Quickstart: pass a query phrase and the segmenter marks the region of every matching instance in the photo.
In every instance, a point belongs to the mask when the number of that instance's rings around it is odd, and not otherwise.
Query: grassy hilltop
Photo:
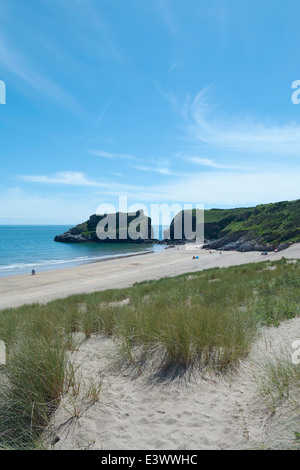
[[[286,201],[268,204],[262,204],[255,207],[247,208],[223,209],[212,209],[204,211],[204,235],[206,240],[208,240],[212,248],[229,249],[245,249],[245,251],[256,249],[259,250],[263,249],[286,248],[288,244],[300,241],[300,200],[294,201]],[[193,218],[193,229],[195,229],[196,219],[196,209],[192,211],[185,211]],[[170,228],[170,237],[174,240],[174,220],[182,214],[180,214],[173,219]]]
[[[296,242],[300,240],[300,199],[292,202],[287,201],[269,204],[265,204],[259,205],[253,208],[225,209],[213,209],[205,211],[205,236],[209,239],[219,237],[229,232],[233,233],[244,231],[250,232],[255,237],[262,237],[264,243],[269,243]]]

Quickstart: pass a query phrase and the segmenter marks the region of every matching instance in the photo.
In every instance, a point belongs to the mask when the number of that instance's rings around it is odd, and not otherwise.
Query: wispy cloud
[[[152,166],[136,165],[132,165],[132,169],[133,168],[139,171],[146,172],[153,172],[158,173],[164,175],[170,175],[171,173],[169,167]]]
[[[171,6],[168,0],[156,0],[156,4],[159,11],[166,25],[169,30],[174,36],[178,36],[178,24],[173,13]]]
[[[297,172],[285,170],[277,173],[273,171],[257,172],[227,172],[227,171],[192,173],[184,175],[184,178],[177,178],[165,184],[149,186],[138,194],[142,201],[157,202],[166,202],[170,203],[179,202],[204,204],[207,206],[223,207],[227,206],[236,207],[256,205],[262,203],[276,202],[280,200],[293,200],[299,198],[299,180],[300,172]]]
[[[144,188],[138,186],[126,184],[121,184],[114,181],[97,181],[89,178],[88,176],[81,172],[66,171],[48,175],[19,175],[17,179],[24,182],[40,184],[47,185],[56,185],[80,187],[95,188],[104,188],[106,195],[112,194],[117,195],[123,194],[127,191],[140,191]]]
[[[104,117],[108,111],[110,106],[111,100],[111,98],[109,98],[106,102],[104,106],[100,112],[95,123],[94,127],[94,131],[96,131],[98,128]]]
[[[81,114],[83,110],[82,87],[87,85],[88,80],[93,81],[92,74],[87,74],[89,63],[87,57],[97,61],[104,58],[124,64],[124,54],[120,52],[115,35],[115,30],[105,13],[105,8],[89,0],[80,1],[46,0],[39,0],[37,6],[25,5],[26,2],[5,2],[5,17],[0,17],[0,67],[14,75],[18,80],[17,85],[25,94],[29,93],[31,87],[41,95],[51,97],[52,101]],[[99,114],[96,124],[97,128],[109,106],[108,100]],[[81,77],[82,70],[86,71],[85,82]],[[65,82],[67,76],[69,82],[66,88]],[[83,68],[83,59],[86,64]]]
[[[95,156],[110,159],[118,159],[135,160],[139,160],[138,158],[134,156],[129,154],[117,153],[113,153],[102,150],[90,150],[90,153]]]
[[[191,138],[196,141],[203,143],[213,148],[220,148],[244,153],[292,156],[299,155],[300,135],[300,125],[293,122],[288,122],[281,125],[278,121],[267,119],[264,120],[243,115],[238,115],[230,117],[222,115],[214,110],[211,100],[211,90],[205,89],[200,92],[193,100],[187,99],[182,109],[182,114],[187,122],[187,130]]]
[[[216,93],[214,85],[206,86],[194,97],[187,94],[183,100],[171,91],[166,91],[159,83],[155,82],[155,86],[162,97],[170,103],[174,113],[181,121],[180,127],[182,131],[181,138],[197,144],[203,151],[203,147],[213,149],[227,151],[238,154],[240,159],[245,155],[279,157],[277,156],[292,157],[299,156],[300,136],[300,124],[296,122],[281,122],[273,118],[260,118],[249,115],[245,112],[229,116],[227,112],[221,112],[216,103]],[[213,164],[207,159],[197,159],[193,157],[195,163],[216,167],[219,163]],[[226,168],[223,164],[218,168]],[[230,169],[231,165],[225,166]]]
[[[84,51],[87,56],[101,58],[105,57],[111,60],[122,64],[126,63],[126,58],[116,37],[116,32],[108,18],[100,2],[95,2],[88,0],[67,1],[57,0],[41,0],[47,9],[52,13],[54,18],[59,18],[59,22],[65,34],[66,30],[71,42],[79,49]]]
[[[177,61],[175,61],[170,68],[170,70],[171,72],[175,70],[179,67],[179,62]]]
[[[74,98],[61,87],[42,74],[36,71],[35,67],[29,62],[27,58],[13,48],[13,46],[9,45],[7,40],[2,33],[0,39],[0,64],[18,78],[31,86],[40,93],[51,97],[55,101],[60,103],[64,106],[69,108],[77,112],[80,110],[80,106]],[[27,91],[27,87],[23,87]]]
[[[52,175],[23,175],[19,176],[19,179],[25,182],[45,184],[58,184],[76,186],[84,186],[101,187],[105,187],[107,184],[88,179],[84,173],[78,172],[66,171],[64,172],[59,172]]]
[[[195,164],[200,166],[213,168],[217,169],[238,170],[242,170],[241,166],[237,166],[222,164],[224,163],[219,163],[210,159],[195,156],[191,156],[191,157],[188,156],[184,158],[187,161]]]
[[[157,159],[152,158],[147,160],[147,164],[142,163],[132,164],[130,166],[135,169],[142,172],[153,173],[157,173],[163,175],[175,175],[171,169],[171,164],[169,160],[165,158]]]
[[[173,111],[177,111],[179,107],[180,113],[182,110],[181,106],[180,108],[179,106],[178,99],[175,94],[171,91],[166,91],[161,85],[161,84],[156,81],[154,81],[154,84],[156,88],[159,93],[164,99],[170,103],[173,108]]]

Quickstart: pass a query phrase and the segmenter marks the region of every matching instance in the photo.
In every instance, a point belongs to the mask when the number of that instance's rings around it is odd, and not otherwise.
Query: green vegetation
[[[201,272],[137,284],[129,289],[113,290],[85,295],[77,295],[49,303],[43,306],[37,304],[0,311],[0,339],[6,342],[7,350],[7,365],[0,368],[0,448],[37,448],[42,431],[63,395],[69,390],[75,394],[77,389],[70,353],[75,347],[74,333],[82,331],[87,339],[93,334],[111,335],[119,346],[121,361],[134,367],[140,374],[150,363],[155,375],[163,376],[177,374],[191,368],[218,373],[223,373],[237,366],[240,360],[246,357],[262,325],[277,325],[283,320],[300,315],[300,263],[283,260],[275,262],[265,262],[224,269],[217,268]],[[98,400],[101,386],[92,383],[89,394],[94,401]],[[115,303],[129,298],[131,302],[124,305]]]
[[[293,364],[290,356],[287,358],[281,355],[268,360],[263,369],[264,373],[260,383],[260,392],[266,401],[269,408],[274,412],[279,404],[287,400],[289,401],[293,408],[298,409],[298,413],[300,413],[300,368],[298,364]]]
[[[208,241],[224,239],[224,247],[236,242],[240,239],[241,243],[246,242],[257,242],[261,250],[267,243],[275,248],[281,244],[284,248],[290,243],[300,241],[300,200],[260,205],[250,208],[220,209],[204,210],[204,236]],[[113,233],[107,232],[110,242],[117,241],[135,242],[127,234],[130,224],[137,224],[138,230],[141,234],[142,241],[153,239],[153,234],[151,228],[151,219],[145,216],[142,210],[132,214],[128,214],[127,227],[122,226],[121,212],[116,214],[116,241]],[[55,237],[55,241],[73,243],[100,242],[96,232],[97,225],[106,215],[92,215],[89,220],[74,227],[64,234]],[[169,233],[171,241],[177,238],[181,239],[185,235],[184,224],[189,228],[191,219],[191,226],[194,232],[197,224],[196,209],[184,211],[185,218],[182,217],[182,212],[176,215],[170,225]],[[112,223],[110,229],[114,230],[114,223]],[[254,245],[250,245],[250,251],[252,250]]]
[[[299,364],[294,364],[291,360],[291,353],[287,354],[281,353],[271,359],[267,359],[261,366],[261,373],[258,379],[258,391],[261,398],[270,412],[273,422],[271,426],[272,432],[270,439],[273,448],[300,450],[300,368]]]
[[[294,201],[287,201],[269,204],[264,204],[249,208],[221,209],[212,209],[204,211],[204,223],[205,221],[204,234],[205,238],[209,240],[215,240],[229,234],[235,234],[239,233],[249,235],[249,238],[257,239],[262,243],[271,243],[275,245],[282,243],[292,243],[300,240],[300,200]],[[196,209],[192,211],[184,211],[191,214],[194,219],[193,226],[195,231]],[[171,239],[172,237],[172,228],[174,225],[174,218],[171,224]]]
[[[146,234],[148,238],[151,238],[151,228],[150,230],[151,221],[148,217],[144,216],[143,211],[132,214],[125,214],[127,217],[126,223],[127,221],[126,227],[122,226],[121,218],[122,214],[120,213],[116,213],[116,238],[118,239],[122,235],[127,237],[128,228],[132,222],[134,222],[139,216],[139,221],[140,229]],[[105,218],[105,215],[92,215],[87,222],[77,225],[73,230],[72,228],[71,233],[81,233],[82,236],[87,237],[91,236],[92,238],[96,238],[96,229],[99,222]],[[108,234],[109,237],[109,231]]]
[[[263,242],[268,243],[272,243],[295,242],[300,240],[300,200],[288,202],[288,201],[271,204],[260,205],[253,208],[246,208],[223,210],[214,209],[205,211],[205,223],[208,224],[206,235],[209,239],[211,235],[216,235],[220,237],[228,232],[241,232],[245,231],[250,232],[253,237],[261,237]]]
[[[133,236],[135,229],[140,234],[142,241],[152,239],[151,220],[149,217],[145,216],[143,210],[141,210],[134,213],[122,213],[97,215],[93,215],[85,222],[79,224],[63,234],[55,237],[54,241],[60,242],[73,243],[102,242],[109,241],[110,243],[115,242],[132,242],[139,243],[141,240],[135,240]],[[97,225],[102,222],[103,224],[103,234],[105,234],[104,240],[99,238],[99,232],[97,235]]]

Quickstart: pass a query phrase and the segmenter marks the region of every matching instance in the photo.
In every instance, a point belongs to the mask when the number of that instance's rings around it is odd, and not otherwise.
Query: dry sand
[[[147,280],[152,280],[215,267],[225,267],[269,260],[279,260],[283,255],[287,258],[295,258],[300,259],[300,244],[296,244],[287,250],[279,253],[271,253],[267,256],[262,256],[260,252],[241,253],[237,252],[225,252],[211,251],[189,249],[183,246],[177,248],[172,248],[159,252],[82,265],[77,267],[38,272],[35,276],[27,275],[0,277],[0,309],[20,306],[24,304],[37,303],[45,303],[59,298],[63,298],[73,294],[94,292],[114,288],[122,288],[131,286],[136,282]],[[193,260],[193,255],[199,255],[199,260]]]

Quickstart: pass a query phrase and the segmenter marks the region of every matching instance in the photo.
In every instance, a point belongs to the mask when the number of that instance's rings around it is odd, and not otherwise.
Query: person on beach
[[[32,276],[36,274],[34,269],[32,269]]]

